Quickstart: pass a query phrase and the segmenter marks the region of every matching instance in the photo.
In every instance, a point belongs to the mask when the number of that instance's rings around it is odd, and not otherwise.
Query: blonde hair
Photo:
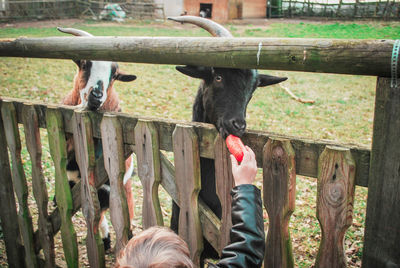
[[[120,252],[116,261],[115,268],[193,268],[193,263],[190,258],[188,247],[185,241],[169,229],[164,227],[150,227],[149,229],[145,230],[134,236]]]

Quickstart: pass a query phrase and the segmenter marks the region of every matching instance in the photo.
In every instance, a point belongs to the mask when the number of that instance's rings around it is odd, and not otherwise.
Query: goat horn
[[[71,34],[75,36],[91,36],[89,37],[93,36],[93,35],[89,33],[82,30],[77,29],[73,28],[67,28],[57,27],[57,29],[61,32]]]
[[[168,17],[169,20],[172,20],[177,22],[186,23],[190,23],[200,27],[206,30],[210,33],[215,37],[233,37],[231,33],[225,28],[219,24],[211,20],[199,17],[193,16],[181,16],[177,17]]]

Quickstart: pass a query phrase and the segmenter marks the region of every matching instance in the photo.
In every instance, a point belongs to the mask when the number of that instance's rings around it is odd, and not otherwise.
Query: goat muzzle
[[[224,138],[231,134],[236,136],[238,137],[242,137],[245,132],[246,128],[246,122],[244,118],[245,117],[233,117],[231,118],[224,118],[218,121],[217,124],[217,128],[219,131],[220,135]]]
[[[91,110],[95,110],[99,109],[102,104],[102,102],[101,100],[103,96],[103,89],[104,91],[103,85],[101,81],[99,81],[99,82],[96,86],[91,89],[88,98],[88,109]]]

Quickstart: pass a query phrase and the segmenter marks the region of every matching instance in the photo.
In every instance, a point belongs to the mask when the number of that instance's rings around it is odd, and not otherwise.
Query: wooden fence
[[[152,0],[131,1],[123,0],[116,0],[112,1],[108,0],[104,1],[100,0],[78,0],[76,4],[80,7],[84,7],[83,12],[79,11],[75,16],[89,16],[95,19],[101,19],[101,13],[107,4],[112,3],[112,4],[117,3],[125,13],[127,18],[138,19],[165,19],[164,5],[162,4],[156,3]]]
[[[126,201],[121,193],[125,158],[132,152],[136,153],[138,171],[143,187],[143,227],[163,224],[157,191],[160,184],[180,207],[186,221],[179,232],[188,243],[192,257],[196,263],[202,250],[202,235],[220,252],[229,239],[230,206],[229,193],[233,183],[229,170],[228,152],[224,143],[212,125],[151,118],[138,118],[123,114],[86,112],[63,106],[52,106],[3,98],[1,102],[0,135],[0,158],[2,170],[0,194],[0,213],[9,264],[16,267],[54,266],[54,234],[61,230],[65,258],[69,266],[77,267],[78,254],[76,234],[71,223],[71,217],[85,200],[82,210],[88,227],[86,241],[89,261],[92,267],[104,267],[104,254],[97,226],[98,214],[97,198],[94,190],[110,178],[112,196],[110,210],[112,216],[112,222],[119,241],[126,241],[129,233],[127,210],[122,206]],[[326,141],[315,141],[264,132],[247,131],[243,138],[243,142],[255,150],[258,165],[263,171],[264,204],[267,210],[270,223],[266,240],[264,267],[293,267],[294,263],[288,224],[294,208],[296,188],[295,181],[296,174],[318,178],[317,213],[322,232],[316,263],[316,267],[346,267],[346,260],[343,245],[344,234],[352,221],[352,209],[355,185],[368,187],[368,202],[362,267],[397,267],[400,263],[398,248],[400,233],[398,226],[400,219],[400,175],[399,171],[400,155],[400,87],[391,83],[397,79],[379,77],[377,84],[374,128],[372,150],[349,144],[339,144]],[[217,190],[223,208],[222,219],[218,219],[200,199],[190,198],[199,192],[199,157],[215,159]],[[51,155],[54,162],[58,209],[49,215],[47,208],[48,199],[42,173],[39,128],[47,128]],[[27,200],[27,185],[21,159],[21,148],[19,124],[24,126],[27,148],[31,156],[33,193],[39,209],[39,229],[34,232]],[[83,180],[70,191],[67,184],[65,134],[73,134],[75,143],[80,145],[78,160]],[[0,56],[12,51],[12,56],[42,57],[46,55],[69,58],[81,57],[77,51],[73,56],[63,56],[63,50],[53,46],[58,53],[51,53],[49,47],[30,49],[29,40],[24,40],[13,50],[14,40],[0,42]],[[263,66],[268,59],[260,57],[261,51],[252,51],[250,41],[249,50],[236,51],[228,61],[236,66],[241,64],[238,60],[245,54]],[[358,59],[359,72],[364,72],[363,58],[347,52],[357,45],[350,41],[345,41],[347,45],[341,50],[345,54]],[[102,139],[104,155],[98,160],[94,159],[93,139]],[[177,59],[183,63],[189,63],[190,53],[175,45],[175,53],[185,55]],[[394,42],[386,41],[373,52],[389,58],[386,45]],[[343,57],[330,57],[326,66],[321,65],[321,72],[336,60],[339,64]],[[369,68],[368,73],[382,74],[386,68],[383,63],[374,70]],[[174,152],[174,163],[170,162],[161,151]],[[275,46],[275,53],[289,54],[285,47]],[[323,53],[330,45],[314,49],[314,53]],[[168,58],[165,63],[173,64],[176,58]],[[94,49],[93,58],[102,57]],[[43,249],[44,260],[37,255]],[[7,146],[10,152],[12,166],[8,158]],[[123,52],[117,50],[116,57],[121,57]],[[236,38],[245,45],[248,40]],[[173,46],[176,38],[168,40]],[[15,202],[13,188],[19,203]],[[207,39],[198,38],[197,43]],[[287,69],[292,68],[290,60]],[[123,245],[117,244],[117,250]]]
[[[127,18],[138,19],[165,19],[164,7],[163,4],[157,4],[152,0],[131,1],[121,0],[44,0],[2,0],[0,3],[0,21],[21,20],[55,19],[68,18],[89,17],[95,19],[103,19],[101,13],[107,4],[112,3],[118,3],[125,13]],[[109,19],[107,16],[105,19]]]
[[[70,0],[7,0],[3,0],[3,6],[0,10],[0,21],[21,20],[55,19],[77,17],[78,12],[79,8],[75,0]]]
[[[268,6],[267,15],[269,17],[321,17],[325,18],[346,19],[375,18],[373,19],[389,19],[396,20],[400,19],[400,3],[398,0],[388,1],[366,1],[362,0],[346,1],[341,0],[337,1],[324,1],[288,0],[278,1],[272,0]]]

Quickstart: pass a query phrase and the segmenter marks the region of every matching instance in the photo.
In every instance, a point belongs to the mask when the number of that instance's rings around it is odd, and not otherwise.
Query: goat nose
[[[238,119],[231,119],[231,124],[236,131],[244,131],[246,127],[246,122],[244,120]]]
[[[101,98],[103,95],[103,89],[102,84],[98,84],[94,87],[93,88],[91,92],[92,95],[97,98]]]
[[[102,91],[100,89],[96,88],[95,87],[92,91],[92,95],[97,98],[101,98],[103,95]]]

